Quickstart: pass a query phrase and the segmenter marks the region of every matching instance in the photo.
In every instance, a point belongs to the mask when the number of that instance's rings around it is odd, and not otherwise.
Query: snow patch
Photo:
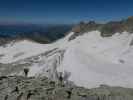
[[[77,85],[79,86],[83,86],[89,88],[96,87],[102,84],[105,84],[113,86],[121,86],[126,87],[133,88],[133,78],[132,80],[133,72],[133,46],[131,45],[130,45],[133,39],[133,35],[126,32],[121,33],[118,33],[110,37],[101,37],[101,36],[99,31],[94,31],[86,33],[83,35],[79,36],[74,39],[70,41],[69,42],[69,37],[75,33],[72,32],[67,36],[51,44],[40,44],[25,40],[23,41],[18,42],[11,46],[7,46],[6,48],[0,47],[0,55],[5,55],[1,57],[0,63],[11,63],[28,58],[29,57],[36,56],[43,53],[43,54],[47,52],[49,54],[40,56],[39,55],[40,59],[36,62],[34,62],[30,68],[29,76],[37,76],[44,75],[49,77],[56,78],[57,71],[58,72],[66,72],[70,73],[70,75],[67,79],[73,82]],[[60,51],[64,51],[63,55]]]

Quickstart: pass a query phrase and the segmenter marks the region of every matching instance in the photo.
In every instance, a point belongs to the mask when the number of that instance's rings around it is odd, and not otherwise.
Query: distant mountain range
[[[0,44],[2,44],[15,39],[15,40],[18,39],[26,39],[24,38],[36,41],[42,43],[49,43],[54,41],[62,37],[63,37],[72,29],[73,25],[64,25],[66,24],[58,25],[44,25],[28,24],[18,24],[14,25],[16,24],[11,25],[10,23],[10,25],[0,24]]]
[[[98,23],[94,21],[89,21],[88,23],[82,22],[76,25],[70,24],[48,24],[44,25],[36,24],[6,24],[0,23],[0,45],[3,44],[4,44],[12,40],[23,39],[28,39],[41,43],[50,43],[55,41],[65,36],[71,31],[75,32],[76,33],[72,35],[69,40],[71,40],[78,36],[83,34],[83,33],[96,30],[100,31],[102,36],[104,37],[108,36],[112,36],[115,33],[120,33],[126,31],[130,33],[132,33],[133,31],[133,16],[131,16],[126,19],[123,19],[119,21],[112,21],[102,24],[104,23]]]

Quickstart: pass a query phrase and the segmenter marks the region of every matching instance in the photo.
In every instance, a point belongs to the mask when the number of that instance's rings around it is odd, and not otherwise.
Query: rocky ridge
[[[104,24],[100,23],[96,23],[95,21],[89,21],[88,23],[82,22],[81,22],[77,25],[74,27],[73,27],[72,31],[76,33],[71,37],[70,38],[69,40],[71,40],[80,35],[82,35],[86,32],[97,30],[101,32],[101,36],[106,37],[112,36],[113,34],[117,33],[121,33],[126,31],[127,32],[132,33],[133,31],[133,16],[128,17],[127,19],[123,19],[119,21],[111,21]]]

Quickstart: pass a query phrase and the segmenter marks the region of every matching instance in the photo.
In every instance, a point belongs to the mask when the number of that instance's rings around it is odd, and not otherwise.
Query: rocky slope
[[[2,76],[4,77],[0,77],[0,100],[133,100],[133,89],[124,88],[118,87],[111,87],[103,85],[99,86],[101,87],[91,89],[87,89],[80,87],[73,86],[66,84],[57,83],[45,77],[40,78],[28,77],[30,78],[19,76],[10,76],[6,77]]]

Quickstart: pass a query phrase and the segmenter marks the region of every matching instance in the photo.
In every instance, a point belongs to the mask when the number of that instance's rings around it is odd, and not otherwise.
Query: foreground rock
[[[98,88],[90,89],[85,89],[80,87],[72,86],[68,85],[58,84],[52,81],[45,77],[41,78],[36,78],[32,77],[28,78],[20,76],[11,76],[9,77],[0,77],[0,100],[133,100],[133,89],[124,88],[118,87],[111,87],[103,85]]]

